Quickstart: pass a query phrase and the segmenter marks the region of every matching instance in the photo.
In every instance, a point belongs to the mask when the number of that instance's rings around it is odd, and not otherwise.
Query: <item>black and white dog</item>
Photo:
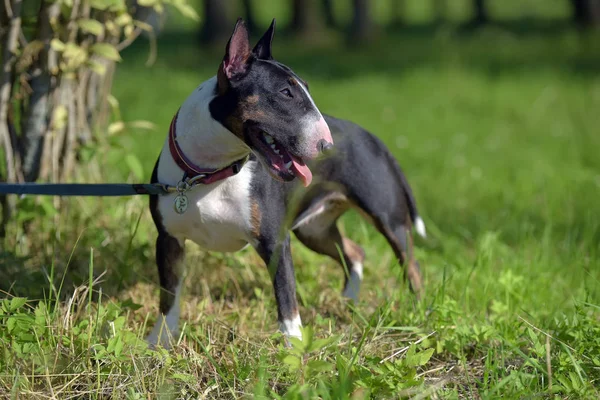
[[[418,233],[425,237],[425,227],[418,214],[411,190],[397,162],[379,139],[353,123],[321,114],[310,95],[306,83],[289,68],[273,59],[271,49],[275,21],[251,51],[245,23],[241,19],[237,22],[216,76],[201,84],[185,101],[171,123],[169,134],[152,174],[152,181],[177,187],[178,191],[166,196],[150,196],[150,209],[157,229],[156,256],[161,287],[160,306],[161,315],[147,340],[155,344],[169,345],[169,336],[177,332],[183,272],[184,244],[187,239],[210,251],[235,252],[251,244],[269,267],[277,303],[280,328],[285,335],[301,337],[293,264],[290,249],[290,230],[310,249],[333,258],[348,269],[343,295],[356,300],[363,273],[364,252],[361,247],[341,234],[336,225],[337,219],[350,208],[358,209],[386,238],[401,263],[406,265],[406,275],[413,291],[418,295],[422,287],[419,265],[413,257],[411,233],[413,222]],[[304,187],[294,183],[300,180]]]

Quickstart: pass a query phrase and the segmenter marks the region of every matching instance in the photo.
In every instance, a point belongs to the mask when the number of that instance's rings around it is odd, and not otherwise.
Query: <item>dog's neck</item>
[[[202,83],[184,102],[180,109],[175,129],[178,144],[188,159],[201,168],[214,169],[223,168],[244,157],[251,152],[249,147],[219,122],[212,117],[209,108],[210,101],[215,97],[217,80],[216,76]]]

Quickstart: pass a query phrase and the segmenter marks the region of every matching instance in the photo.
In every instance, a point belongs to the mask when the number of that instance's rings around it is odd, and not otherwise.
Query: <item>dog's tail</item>
[[[398,162],[394,156],[388,151],[387,153],[389,160],[392,164],[397,173],[397,179],[399,180],[405,195],[411,220],[413,223],[416,231],[421,237],[426,238],[426,228],[423,219],[419,216],[417,208],[415,199],[410,186]]]

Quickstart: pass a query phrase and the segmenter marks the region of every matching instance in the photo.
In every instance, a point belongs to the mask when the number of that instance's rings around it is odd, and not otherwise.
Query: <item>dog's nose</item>
[[[318,142],[317,146],[319,151],[323,153],[324,153],[332,149],[333,149],[333,143],[328,142],[324,139],[322,139]]]

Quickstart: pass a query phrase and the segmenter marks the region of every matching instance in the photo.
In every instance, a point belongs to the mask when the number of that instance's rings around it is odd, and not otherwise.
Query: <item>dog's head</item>
[[[289,68],[273,59],[271,52],[271,46],[275,25],[275,20],[251,51],[246,25],[239,18],[226,48],[225,56],[217,72],[217,95],[210,104],[210,113],[229,130],[246,143],[275,178],[284,181],[290,181],[297,177],[308,187],[312,179],[312,174],[305,161],[316,157],[321,152],[333,146],[333,140],[328,126],[309,93],[306,83]]]

